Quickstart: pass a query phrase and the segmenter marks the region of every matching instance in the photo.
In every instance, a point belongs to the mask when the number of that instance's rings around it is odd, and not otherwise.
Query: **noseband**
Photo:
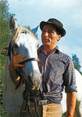
[[[29,58],[25,57],[27,58],[21,62],[18,63],[21,64],[25,64],[23,63],[31,61],[35,61],[39,62],[39,59],[33,58]]]

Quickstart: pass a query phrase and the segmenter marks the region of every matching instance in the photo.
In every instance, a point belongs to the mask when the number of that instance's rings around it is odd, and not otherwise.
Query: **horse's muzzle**
[[[33,72],[33,73],[29,75],[29,81],[31,82],[32,86],[32,90],[39,90],[41,85],[42,80],[40,72],[39,73],[36,71]]]

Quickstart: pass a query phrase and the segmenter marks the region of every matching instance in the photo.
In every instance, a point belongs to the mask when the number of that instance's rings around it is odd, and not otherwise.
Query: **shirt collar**
[[[55,53],[59,53],[59,50],[57,45],[48,55],[47,53],[47,57],[49,54]],[[44,46],[42,45],[39,50],[39,52],[44,53],[46,55],[44,51],[43,52]]]

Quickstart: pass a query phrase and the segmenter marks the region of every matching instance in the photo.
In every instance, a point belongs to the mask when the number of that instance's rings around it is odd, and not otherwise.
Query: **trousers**
[[[50,104],[40,105],[36,108],[34,103],[31,103],[28,109],[28,106],[24,107],[23,108],[23,104],[22,106],[20,114],[20,117],[62,117],[62,108],[61,104],[49,103]]]
[[[43,111],[42,114],[43,112],[42,117],[62,117],[62,108],[61,104],[49,103],[51,104],[43,105],[43,109],[42,109]]]

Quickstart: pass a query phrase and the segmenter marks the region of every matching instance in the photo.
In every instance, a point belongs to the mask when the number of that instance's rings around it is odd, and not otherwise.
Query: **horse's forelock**
[[[31,35],[31,37],[34,37],[31,39],[35,39],[36,41],[36,36],[35,35],[30,29],[23,27],[19,27],[21,26],[17,27],[17,29],[16,29],[14,34],[13,35],[12,42],[14,43],[18,40],[16,39],[20,39],[17,37],[19,37],[21,33],[23,33]]]

